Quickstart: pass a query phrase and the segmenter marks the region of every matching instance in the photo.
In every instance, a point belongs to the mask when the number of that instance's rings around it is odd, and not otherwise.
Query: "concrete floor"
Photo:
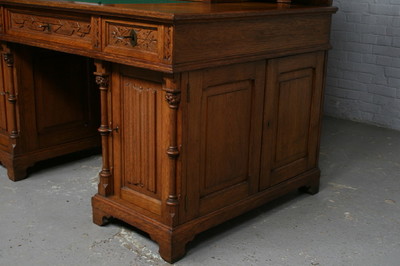
[[[325,118],[320,158],[322,173],[320,193],[314,196],[294,193],[201,234],[188,246],[187,255],[175,265],[224,265],[228,266],[245,265],[364,265],[400,265],[400,132],[393,131],[332,118]],[[90,198],[96,192],[97,174],[100,170],[101,156],[92,156],[70,161],[37,167],[28,179],[14,183],[7,179],[5,169],[0,166],[0,266],[37,265],[116,265],[168,265],[158,255],[158,246],[144,234],[123,223],[115,223],[102,227],[92,224]]]

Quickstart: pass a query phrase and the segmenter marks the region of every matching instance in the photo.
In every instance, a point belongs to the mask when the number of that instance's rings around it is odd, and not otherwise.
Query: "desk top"
[[[233,17],[243,17],[277,15],[284,14],[334,12],[336,8],[329,6],[314,6],[297,4],[285,5],[269,2],[247,2],[225,3],[211,3],[194,1],[174,0],[85,0],[75,1],[53,0],[0,0],[0,5],[26,6],[42,8],[61,9],[68,9],[80,12],[104,15],[116,15],[128,17],[145,18],[150,18],[154,21],[175,22],[179,20],[217,19]]]
[[[295,4],[289,5],[265,2],[208,3],[204,2],[169,0],[149,0],[153,3],[140,4],[143,0],[115,0],[130,2],[117,4],[96,3],[96,1],[112,1],[110,0],[79,0],[88,2],[53,0],[0,0],[0,41],[17,43],[65,52],[142,68],[172,73],[192,70],[226,64],[265,59],[269,57],[294,53],[325,50],[329,48],[330,19],[336,8],[329,6],[316,6]]]

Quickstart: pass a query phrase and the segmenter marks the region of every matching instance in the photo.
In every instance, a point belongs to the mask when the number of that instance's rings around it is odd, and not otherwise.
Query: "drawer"
[[[76,47],[91,47],[93,36],[91,24],[91,17],[82,15],[69,15],[59,12],[30,9],[6,9],[6,33],[10,35],[26,38],[26,39],[43,40],[65,44]]]
[[[103,52],[120,55],[142,59],[148,61],[161,61],[163,58],[164,50],[163,37],[164,29],[162,25],[139,23],[107,19],[103,19],[103,46],[102,48]]]

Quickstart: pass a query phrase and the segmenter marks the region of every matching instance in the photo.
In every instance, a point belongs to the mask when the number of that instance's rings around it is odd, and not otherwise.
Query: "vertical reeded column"
[[[11,119],[10,124],[10,138],[14,139],[18,138],[19,132],[18,134],[17,112],[17,108],[16,104],[17,98],[15,89],[14,70],[14,57],[9,48],[6,44],[2,44],[2,48],[5,61],[8,68],[5,74],[6,78],[7,87],[6,88],[7,100],[11,105],[10,109],[11,115],[10,114]]]
[[[101,124],[98,130],[101,136],[102,148],[102,169],[99,175],[98,194],[105,196],[109,196],[113,194],[113,182],[111,173],[110,168],[110,153],[109,138],[112,130],[111,130],[109,125],[108,110],[108,96],[110,80],[110,75],[108,69],[108,64],[102,61],[95,60],[96,72],[94,73],[96,80],[96,82],[99,86],[100,91],[101,109]]]
[[[169,158],[169,194],[166,203],[170,208],[170,213],[172,221],[176,221],[176,215],[178,204],[179,204],[177,192],[177,160],[180,153],[178,147],[177,134],[177,128],[178,124],[177,121],[177,117],[181,96],[178,85],[173,78],[164,78],[164,85],[165,97],[170,109],[168,117],[169,121],[169,145],[166,152]]]

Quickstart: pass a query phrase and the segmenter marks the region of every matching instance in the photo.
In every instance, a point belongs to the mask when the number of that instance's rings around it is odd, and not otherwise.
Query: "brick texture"
[[[400,0],[334,0],[334,5],[339,8],[338,13],[333,16],[331,42],[333,47],[329,55],[325,99],[325,113],[332,116],[343,118],[400,130]]]

